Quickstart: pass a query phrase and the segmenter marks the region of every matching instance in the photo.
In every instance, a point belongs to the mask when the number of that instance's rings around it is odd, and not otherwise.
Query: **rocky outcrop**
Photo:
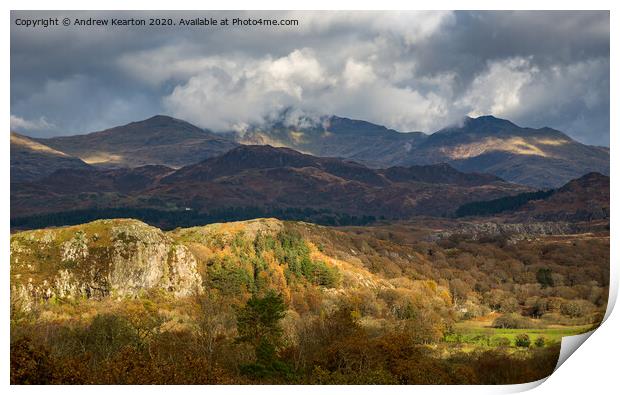
[[[83,225],[18,233],[11,236],[11,255],[12,303],[22,309],[27,310],[40,300],[118,297],[135,297],[150,289],[161,289],[179,297],[187,296],[201,292],[202,279],[198,272],[196,259],[186,247],[176,243],[160,230],[135,220],[102,220]]]
[[[486,222],[481,222],[463,223],[454,229],[434,234],[431,238],[434,240],[450,237],[454,235],[460,235],[475,240],[487,237],[504,237],[513,242],[533,238],[544,235],[555,235],[570,234],[578,232],[579,228],[574,224],[566,222],[540,222],[518,223]]]

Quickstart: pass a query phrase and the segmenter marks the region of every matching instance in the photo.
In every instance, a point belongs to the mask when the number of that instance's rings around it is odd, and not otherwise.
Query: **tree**
[[[261,377],[290,374],[291,368],[277,357],[277,349],[281,344],[283,331],[279,321],[285,316],[286,306],[281,295],[270,291],[263,297],[253,295],[247,302],[245,306],[238,311],[237,318],[238,342],[245,342],[251,344],[254,349],[256,358],[255,363],[245,365],[241,367],[242,372],[250,376]]]
[[[541,285],[544,288],[548,287],[552,287],[554,284],[554,282],[551,269],[547,268],[540,268],[537,272],[537,280]]]
[[[237,324],[238,334],[237,341],[242,342],[247,342],[255,347],[264,342],[268,342],[275,345],[279,344],[282,333],[279,321],[285,316],[286,306],[281,295],[277,295],[272,290],[263,297],[253,295],[247,302],[245,306],[238,311],[237,318]]]

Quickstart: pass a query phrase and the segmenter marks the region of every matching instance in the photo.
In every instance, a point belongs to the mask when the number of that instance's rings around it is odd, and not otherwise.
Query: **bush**
[[[537,272],[536,276],[537,280],[541,285],[544,288],[549,287],[553,287],[554,283],[552,275],[552,271],[548,268],[540,268]]]
[[[529,329],[533,326],[529,320],[517,314],[505,314],[495,319],[493,323],[493,328],[508,329]]]
[[[546,342],[544,337],[541,336],[536,339],[535,344],[536,347],[544,347]]]
[[[527,348],[529,347],[531,343],[529,335],[528,335],[524,333],[522,334],[518,334],[515,338],[515,346],[520,347]]]
[[[10,348],[11,357],[10,358],[10,382],[12,385],[19,384],[48,384],[52,381],[53,371],[53,365],[50,361],[49,351],[43,347],[33,344],[31,340],[27,338],[23,338],[11,343]]]
[[[96,358],[104,359],[109,357],[125,346],[130,345],[139,345],[139,336],[128,320],[116,315],[110,314],[100,314],[95,317],[90,325],[87,329],[83,341],[84,347],[89,351],[93,353]]]
[[[570,301],[562,304],[560,308],[561,314],[567,316],[571,318],[577,318],[582,317],[588,313],[590,313],[593,309],[588,306],[589,303],[587,301],[575,300],[574,301]]]

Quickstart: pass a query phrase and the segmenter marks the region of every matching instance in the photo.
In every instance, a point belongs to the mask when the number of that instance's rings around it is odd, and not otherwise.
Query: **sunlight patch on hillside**
[[[531,142],[527,141],[521,137],[513,137],[506,139],[499,139],[494,137],[490,137],[480,142],[459,145],[455,147],[443,148],[440,151],[452,159],[466,159],[478,156],[490,152],[499,151],[508,152],[521,155],[528,155],[544,157],[550,157],[550,155],[539,147]],[[545,140],[547,145],[560,145],[551,140]],[[536,143],[540,142],[537,139]]]
[[[536,140],[537,145],[538,144],[554,146],[559,146],[569,144],[570,142],[569,140],[557,139],[541,138]]]
[[[91,154],[87,156],[81,157],[83,161],[89,164],[114,163],[121,163],[124,158],[122,155],[107,153],[109,152],[97,152]]]
[[[27,148],[34,151],[43,152],[55,155],[67,157],[69,156],[63,152],[54,149],[47,146],[28,139],[13,133],[11,133],[11,144],[15,144],[15,145]]]

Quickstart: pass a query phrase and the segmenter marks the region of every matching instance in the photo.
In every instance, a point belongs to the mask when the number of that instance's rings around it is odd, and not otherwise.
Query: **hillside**
[[[516,214],[520,218],[528,216],[540,220],[589,221],[610,219],[610,177],[597,173],[590,173],[571,181],[557,190],[548,198],[529,202]]]
[[[34,181],[42,178],[52,173],[57,170],[65,168],[70,169],[86,170],[91,167],[78,158],[52,148],[20,134],[11,132],[10,141],[10,152],[11,182],[19,182]]]
[[[201,129],[184,121],[166,116],[158,115],[143,121],[135,122],[102,131],[79,135],[38,139],[40,143],[80,158],[87,163],[107,167],[135,167],[154,164],[167,166],[176,168],[215,156],[234,148],[237,144],[213,133]]]
[[[606,305],[608,281],[609,239],[603,235],[542,236],[508,245],[499,240],[472,241],[462,235],[432,242],[422,237],[437,230],[418,225],[413,230],[391,225],[334,229],[305,223],[263,219],[163,231],[133,219],[100,220],[75,226],[13,233],[11,237],[11,383],[221,384],[225,383],[372,384],[508,383],[532,381],[552,372],[559,352],[557,331],[567,334],[583,332],[599,322]],[[498,316],[518,323],[510,331],[478,325],[475,333],[467,329],[472,322],[494,324]],[[514,335],[529,332],[538,345],[531,348],[520,346]]]
[[[545,191],[529,192],[517,195],[486,201],[467,203],[456,210],[456,216],[500,216],[513,222],[534,221],[565,221],[574,222],[585,221],[589,222],[602,220],[608,223],[610,216],[610,177],[597,173],[589,173],[577,179],[570,181],[562,187]]]
[[[505,182],[493,176],[461,173],[446,165],[374,170],[354,162],[331,158],[318,158],[288,149],[265,146],[241,146],[222,155],[174,171],[162,166],[150,166],[127,170],[59,171],[36,183],[14,184],[11,190],[11,218],[35,215],[61,213],[73,210],[98,210],[111,208],[150,209],[176,213],[177,220],[166,214],[159,215],[168,220],[155,223],[163,227],[199,224],[201,216],[207,216],[202,223],[225,220],[272,216],[288,219],[301,219],[330,224],[352,224],[379,218],[408,218],[415,215],[447,215],[466,202],[496,198],[528,191],[529,188]],[[41,226],[64,223],[48,222],[44,218],[34,221]],[[249,211],[247,217],[233,216],[245,210]],[[139,212],[123,214],[144,218]],[[212,215],[227,212],[229,216]],[[185,222],[190,216],[194,222]],[[88,212],[84,218],[91,219]]]
[[[242,144],[257,145],[270,145],[278,147],[287,147],[317,156],[349,158],[375,168],[386,167],[397,164],[420,142],[426,138],[425,134],[419,132],[411,133],[403,133],[378,125],[369,122],[334,116],[323,116],[318,118],[302,117],[292,124],[286,121],[287,112],[283,112],[278,118],[260,125],[253,125],[243,132],[236,135],[236,140]]]
[[[540,188],[558,187],[573,179],[590,172],[609,174],[609,152],[602,148],[584,145],[570,138],[562,132],[548,128],[535,129],[519,127],[511,122],[490,116],[474,118],[467,118],[462,126],[444,129],[431,135],[407,158],[402,161],[406,164],[423,164],[434,163],[439,160],[449,163],[459,170],[469,172],[474,171],[493,174],[510,181]]]
[[[135,167],[147,165],[161,165],[178,168],[218,156],[241,144],[286,147],[318,157],[334,157],[352,160],[372,168],[405,167],[446,163],[463,172],[492,174],[507,181],[538,188],[554,188],[592,171],[609,175],[609,148],[583,145],[559,131],[549,128],[532,129],[518,126],[509,121],[489,116],[467,118],[459,125],[428,134],[417,132],[403,133],[364,121],[333,116],[301,117],[293,122],[287,121],[287,112],[283,112],[280,116],[258,125],[250,125],[244,132],[217,134],[199,128],[184,121],[162,115],[99,132],[82,135],[37,139],[39,143],[83,160],[87,163],[107,167]]]
[[[549,128],[536,129],[520,127],[509,121],[489,116],[466,118],[461,125],[444,129],[428,135],[420,132],[402,133],[371,123],[332,116],[326,116],[315,119],[306,117],[291,123],[286,123],[286,112],[281,118],[261,125],[251,127],[245,132],[237,136],[238,141],[245,144],[266,144],[288,147],[319,156],[334,156],[352,159],[372,167],[427,165],[445,162],[462,171],[493,174],[505,180],[538,188],[558,187],[573,179],[590,172],[609,174],[609,151],[605,148],[584,145],[572,139],[562,132]]]

